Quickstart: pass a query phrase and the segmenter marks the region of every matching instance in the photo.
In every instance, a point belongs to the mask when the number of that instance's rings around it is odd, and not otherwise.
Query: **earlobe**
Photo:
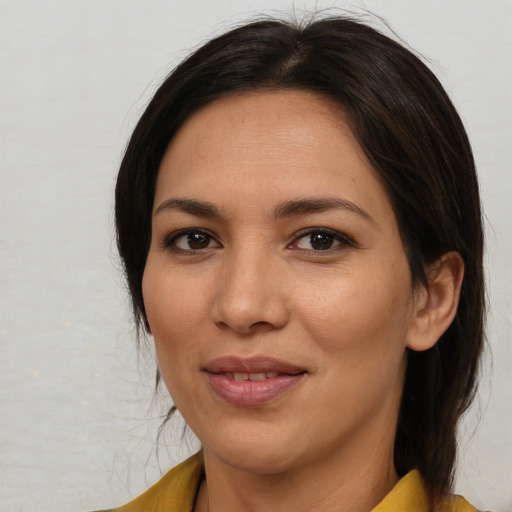
[[[428,266],[426,270],[429,288],[422,286],[418,289],[415,299],[415,309],[407,340],[407,346],[411,349],[417,351],[423,351],[433,347],[452,322],[456,314],[464,272],[464,264],[459,252],[452,251],[442,255],[438,260]]]

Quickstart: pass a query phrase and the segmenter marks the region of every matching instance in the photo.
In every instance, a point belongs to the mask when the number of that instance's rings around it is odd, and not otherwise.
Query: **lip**
[[[206,364],[203,369],[207,377],[212,390],[221,400],[230,405],[239,406],[252,406],[264,404],[276,399],[296,387],[299,382],[304,378],[307,372],[304,368],[276,359],[268,357],[258,357],[242,358],[230,356],[216,359]],[[271,374],[271,377],[263,380],[235,380],[233,373],[264,373]]]
[[[236,372],[254,373],[263,372],[274,372],[293,375],[294,374],[305,373],[305,369],[289,363],[274,358],[263,356],[255,356],[247,358],[232,356],[227,356],[216,359],[205,364],[204,370],[211,373]]]

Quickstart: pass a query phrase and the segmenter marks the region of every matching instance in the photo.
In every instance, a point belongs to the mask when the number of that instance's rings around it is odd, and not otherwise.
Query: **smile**
[[[211,388],[215,395],[227,404],[235,406],[251,406],[264,404],[274,400],[291,390],[308,374],[305,370],[278,360],[267,358],[256,358],[242,359],[229,357],[215,360],[205,366],[204,370]]]
[[[224,375],[228,378],[238,381],[248,381],[246,380],[255,381],[261,381],[274,378],[278,376],[278,372],[256,372],[252,373],[238,372],[229,372]]]

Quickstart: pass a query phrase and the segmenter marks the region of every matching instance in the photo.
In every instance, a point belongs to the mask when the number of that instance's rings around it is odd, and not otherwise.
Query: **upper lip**
[[[204,365],[204,370],[211,373],[225,373],[223,372],[244,373],[277,372],[277,373],[288,374],[292,375],[307,372],[304,368],[274,358],[263,356],[255,356],[246,358],[233,356],[228,356],[215,359]]]

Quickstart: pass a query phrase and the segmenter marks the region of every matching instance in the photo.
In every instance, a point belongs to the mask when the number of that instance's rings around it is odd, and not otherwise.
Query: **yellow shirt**
[[[200,482],[204,476],[201,451],[172,469],[166,474],[154,485],[136,499],[119,508],[107,512],[193,512],[195,499]],[[403,477],[386,497],[370,512],[428,512],[428,503],[427,494],[421,476],[417,470],[413,470]],[[444,500],[437,512],[478,512],[465,499],[459,496],[452,496]]]

